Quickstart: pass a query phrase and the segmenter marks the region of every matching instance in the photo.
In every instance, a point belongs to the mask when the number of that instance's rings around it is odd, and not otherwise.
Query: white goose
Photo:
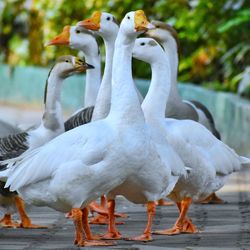
[[[189,169],[187,178],[180,178],[173,190],[168,197],[175,201],[180,211],[180,215],[173,228],[168,230],[156,231],[157,234],[178,234],[184,232],[193,233],[198,231],[191,220],[186,217],[188,209],[192,201],[199,201],[205,198],[210,194],[223,186],[229,174],[240,169],[241,165],[250,162],[250,159],[238,156],[233,150],[216,138],[213,134],[200,124],[191,120],[179,120],[166,118],[165,123],[165,135],[170,144],[178,153],[185,164]],[[147,97],[149,94],[151,101],[144,112],[146,119],[148,115],[154,114],[162,105],[162,92],[166,91],[170,94],[170,86],[166,79],[170,79],[171,73],[166,64],[169,60],[169,58],[158,43],[154,40],[150,38],[141,38],[136,40],[133,56],[150,64],[152,71],[152,77],[150,86]]]
[[[152,240],[151,235],[151,227],[153,218],[155,211],[155,205],[154,201],[164,195],[170,192],[178,179],[179,176],[185,174],[184,166],[179,158],[166,142],[157,131],[160,128],[154,124],[147,124],[146,127],[145,134],[147,139],[143,148],[146,159],[141,161],[142,165],[147,158],[147,163],[144,164],[139,171],[135,172],[120,185],[108,193],[110,218],[108,233],[103,236],[104,239],[118,239],[122,237],[115,227],[114,213],[115,205],[115,199],[116,195],[123,195],[129,200],[135,203],[148,203],[148,223],[144,233],[140,236],[131,239],[145,241]],[[113,82],[117,81],[127,81],[134,86],[131,72],[132,50],[136,37],[146,29],[137,28],[137,23],[141,23],[146,26],[151,27],[146,18],[143,11],[129,12],[124,18],[121,24],[115,44],[115,51],[113,61]],[[112,105],[110,115],[111,117],[114,110],[118,110],[119,107]],[[121,100],[126,102],[129,100],[120,96]],[[135,106],[129,113],[136,115],[134,111]],[[125,105],[130,109],[129,102]],[[163,109],[163,121],[164,117],[165,109]],[[122,78],[126,75],[127,79]]]
[[[92,32],[96,35],[101,37],[104,41],[106,53],[105,68],[101,86],[100,90],[98,94],[97,100],[93,114],[92,120],[94,121],[100,119],[102,119],[106,117],[110,109],[111,89],[112,68],[113,62],[113,58],[115,42],[118,32],[119,26],[115,18],[112,14],[104,12],[95,11],[90,18],[83,20],[76,25],[86,28]],[[107,217],[100,215],[91,220],[91,224],[107,224]],[[101,198],[101,203],[102,207],[106,207],[106,200],[103,195]],[[143,99],[139,91],[136,89],[140,101],[141,103]],[[126,217],[128,216],[122,214],[116,214],[117,216]],[[119,224],[119,222],[116,223]]]
[[[95,67],[92,71],[87,71],[86,76],[85,94],[84,103],[84,107],[80,109],[73,113],[65,123],[65,130],[67,131],[76,127],[82,125],[91,121],[95,103],[98,91],[100,86],[101,80],[101,69],[99,48],[95,38],[89,31],[81,27],[73,26],[65,26],[60,34],[55,37],[50,41],[46,43],[46,46],[55,45],[66,45],[74,49],[81,50],[85,56],[86,61]]]
[[[161,165],[158,155],[154,150],[154,146],[149,137],[140,105],[133,83],[131,71],[131,54],[133,46],[133,42],[138,34],[142,33],[149,25],[141,11],[129,13],[124,20],[124,25],[118,36],[114,57],[115,66],[124,59],[124,63],[119,68],[113,67],[111,109],[107,118],[81,126],[62,134],[46,144],[15,159],[6,161],[8,169],[1,173],[1,177],[8,176],[7,186],[12,190],[17,190],[24,199],[31,203],[42,206],[48,206],[62,212],[67,212],[71,209],[71,214],[75,223],[76,233],[75,243],[80,246],[93,245],[108,245],[104,242],[88,242],[83,239],[82,210],[88,203],[118,186],[137,173],[146,166],[151,170],[153,165]],[[152,201],[165,194],[165,182],[166,176],[159,172],[158,178],[165,181],[153,186],[155,190],[145,191],[144,195]],[[123,50],[128,47],[123,43],[129,41],[130,55]]]
[[[60,97],[63,80],[72,75],[80,72],[84,72],[87,68],[93,67],[82,61],[78,58],[71,56],[61,56],[56,62],[50,71],[45,87],[44,100],[45,109],[40,126],[36,129],[8,136],[0,139],[0,159],[5,160],[19,155],[26,151],[31,150],[45,143],[65,131],[64,130],[63,115],[61,107]],[[0,181],[0,205],[5,213],[4,217],[0,221],[2,226],[11,227],[16,227],[18,226],[26,228],[35,228],[42,227],[32,224],[25,211],[24,204],[21,198],[16,193],[4,188],[5,183]],[[21,224],[14,223],[11,219],[11,215],[15,209],[17,208],[21,218]],[[6,167],[0,165],[0,169]]]
[[[179,56],[178,53],[180,44],[177,33],[173,27],[165,23],[158,21],[152,21],[156,28],[147,32],[147,35],[157,40],[163,47],[168,57],[171,62],[171,86],[170,93],[168,101],[166,108],[166,117],[169,117],[179,119],[190,119],[199,122],[212,132],[219,140],[220,138],[219,132],[216,129],[212,115],[204,105],[196,101],[183,101],[178,91],[177,84],[177,79],[179,60],[178,61]]]
[[[87,71],[86,76],[86,81],[84,103],[84,107],[90,107],[95,105],[96,100],[100,85],[101,81],[101,76],[100,55],[99,48],[95,38],[89,31],[83,28],[75,26],[71,26],[67,25],[63,29],[62,33],[61,33],[48,42],[47,41],[46,46],[55,45],[66,45],[73,49],[81,50],[83,53],[86,61],[90,64],[94,66],[94,69],[90,71]]]
[[[90,18],[89,18],[77,23],[77,26],[90,30],[96,35],[101,36],[104,42],[106,54],[105,59],[105,67],[101,87],[98,94],[96,103],[95,108],[93,114],[92,121],[93,121],[105,118],[108,115],[110,108],[111,89],[112,73],[113,58],[115,42],[119,28],[119,26],[114,16],[110,14],[105,12],[95,11]]]
[[[163,22],[157,21],[152,21],[156,28],[147,32],[147,35],[157,40],[163,47],[168,57],[171,62],[171,87],[167,105],[166,108],[166,117],[180,119],[190,119],[199,122],[212,132],[218,139],[221,139],[220,133],[216,129],[213,117],[209,110],[201,103],[197,101],[191,101],[183,100],[179,94],[177,86],[177,80],[179,60],[179,56],[180,44],[177,32],[173,27]],[[220,204],[224,201],[218,197],[214,192],[201,203],[215,203]]]
[[[101,87],[98,93],[95,107],[93,112],[92,121],[97,121],[95,120],[104,119],[108,115],[110,108],[111,90],[112,72],[113,58],[115,42],[119,28],[119,26],[115,18],[112,14],[104,12],[95,11],[90,18],[84,20],[80,22],[78,22],[77,26],[90,30],[94,34],[101,37],[104,41],[105,49],[106,53],[105,60],[105,65],[104,72],[102,80]],[[103,215],[98,215],[91,220],[91,224],[107,224],[107,217]],[[104,208],[106,207],[106,200],[104,196],[101,196],[101,207]]]
[[[65,123],[65,130],[67,131],[81,125],[91,122],[94,108],[96,109],[95,114],[100,114],[100,109],[104,111],[104,116],[99,118],[106,118],[107,113],[103,107],[107,107],[99,100],[95,106],[97,94],[101,81],[101,72],[100,53],[98,45],[96,40],[91,31],[79,26],[65,26],[62,32],[51,40],[45,44],[48,46],[53,45],[64,45],[68,46],[73,49],[81,50],[85,56],[85,60],[95,67],[91,71],[87,71],[86,76],[85,99],[85,107],[75,112]],[[111,89],[111,76],[110,72],[112,67],[112,61],[114,46],[110,47],[109,45],[108,51],[110,52],[106,56],[106,66],[105,66],[103,82],[102,86],[107,84],[105,82],[109,82]],[[91,211],[104,214],[107,214],[107,209],[99,205],[94,201],[90,206]],[[109,25],[109,31],[111,34],[115,33],[115,36],[113,40],[115,40],[118,28],[116,23]],[[105,224],[107,216],[99,215],[97,220],[95,220],[94,224]],[[88,239],[92,239],[92,236],[87,234]],[[108,110],[110,106],[110,95],[109,99]],[[86,108],[86,104],[93,105]],[[97,120],[97,116],[93,115],[96,117],[92,120]],[[102,91],[98,95],[100,100],[100,94]],[[109,41],[112,39],[110,37]],[[117,216],[120,214],[116,214]]]
[[[113,15],[105,12],[95,11],[90,18],[89,18],[77,23],[77,26],[83,27],[89,30],[103,39],[105,46],[106,53],[105,64],[105,68],[101,86],[100,90],[98,94],[96,103],[92,119],[93,121],[105,118],[109,112],[110,108],[111,90],[112,68],[113,62],[113,58],[115,42],[119,29],[119,25]],[[142,97],[139,91],[136,89],[139,98],[142,103]]]

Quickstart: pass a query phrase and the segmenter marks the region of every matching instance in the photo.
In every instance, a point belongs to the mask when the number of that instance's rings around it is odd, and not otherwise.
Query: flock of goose
[[[45,110],[39,127],[28,131],[16,133],[0,139],[0,157],[1,163],[0,180],[0,205],[5,214],[0,222],[2,226],[10,227],[39,228],[43,226],[33,224],[25,211],[24,202],[38,206],[47,206],[64,213],[75,222],[75,243],[79,246],[108,246],[114,243],[103,239],[118,239],[122,237],[116,226],[115,217],[123,215],[115,213],[115,200],[117,195],[121,195],[135,204],[147,204],[148,223],[142,234],[127,240],[152,241],[152,223],[155,212],[156,202],[166,197],[175,202],[179,210],[179,216],[172,228],[153,232],[156,234],[171,235],[183,233],[196,233],[198,230],[187,215],[191,203],[216,198],[215,192],[221,188],[230,174],[241,169],[242,165],[250,163],[250,159],[239,156],[230,148],[222,142],[211,115],[201,103],[182,100],[177,89],[178,53],[178,37],[176,31],[167,24],[157,21],[149,22],[142,10],[128,12],[119,26],[114,16],[105,12],[94,12],[91,17],[80,22],[75,26],[65,26],[62,33],[47,43],[47,45],[65,45],[84,52],[86,62],[74,56],[63,56],[58,59],[48,75],[44,97]],[[85,107],[76,112],[64,123],[60,98],[62,83],[64,79],[74,74],[86,71]],[[152,74],[151,83],[147,94],[144,100],[136,88],[132,76],[132,56],[151,65]],[[92,235],[88,220],[88,209],[101,213],[96,223],[108,218],[108,231],[102,236]],[[104,75],[101,79],[100,53],[95,36],[100,36],[104,41],[106,54]],[[21,224],[12,221],[11,214],[17,209],[21,218]],[[150,37],[136,38],[145,32]],[[102,196],[102,205],[94,201]],[[107,207],[105,207],[104,194],[107,200]]]

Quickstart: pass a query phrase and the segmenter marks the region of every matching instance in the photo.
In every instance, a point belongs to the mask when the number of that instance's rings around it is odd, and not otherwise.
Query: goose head
[[[59,57],[56,61],[55,64],[52,69],[50,73],[50,74],[53,73],[58,75],[59,77],[64,79],[74,74],[78,73],[82,73],[86,71],[87,69],[91,69],[95,68],[91,65],[85,62],[79,58],[74,56],[68,55],[67,55]]]
[[[151,38],[139,38],[137,39],[136,39],[132,54],[134,58],[141,60],[150,64],[151,64],[154,62],[159,61],[159,57],[160,58],[164,61],[163,57],[165,56],[165,53],[161,46],[155,40]]]
[[[94,51],[98,50],[98,46],[92,32],[82,27],[78,26],[70,26],[68,25],[64,27],[62,32],[58,35],[48,42],[47,41],[46,46],[54,45],[58,46],[59,45],[64,45],[68,46],[73,49],[82,50],[83,52],[87,52]]]
[[[105,12],[95,11],[92,15],[91,17],[77,23],[77,26],[79,26],[89,30],[98,35],[103,37],[106,40],[111,39],[115,39],[119,29],[119,25],[115,18],[112,14]]]
[[[120,30],[125,33],[127,37],[136,37],[141,34],[155,27],[154,26],[154,25],[148,21],[146,16],[143,10],[139,10],[135,11],[132,11],[126,14],[122,21],[120,26]]]
[[[171,26],[170,25],[160,21],[152,21],[152,23],[155,27],[156,28],[147,31],[146,34],[148,36],[158,41],[159,43],[164,44],[171,49],[175,49],[174,50],[179,52],[180,46],[178,35],[175,29]]]

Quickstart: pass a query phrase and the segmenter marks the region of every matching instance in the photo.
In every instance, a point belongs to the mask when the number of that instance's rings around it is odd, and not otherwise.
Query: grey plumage
[[[20,155],[28,149],[27,141],[28,133],[26,132],[22,132],[22,133],[6,136],[8,137],[0,138],[0,161],[19,156]],[[18,193],[14,192],[10,192],[9,188],[4,188],[6,182],[0,181],[0,195],[7,197],[11,197],[16,195]],[[7,165],[0,165],[0,170],[4,170],[6,166]]]
[[[209,110],[201,103],[197,101],[193,100],[191,102],[199,109],[203,111],[203,112],[207,118],[210,124],[212,130],[211,131],[216,138],[220,140],[221,140],[221,136],[217,129],[216,129],[213,117]]]
[[[16,157],[21,154],[28,149],[27,141],[28,133],[26,132],[22,132],[17,134],[6,136],[8,137],[0,138],[0,157],[4,159],[6,159]]]
[[[67,120],[64,124],[65,128],[65,131],[67,131],[75,128],[79,126],[90,122],[91,121],[94,108],[94,106],[91,106],[79,111],[79,112],[74,115]]]

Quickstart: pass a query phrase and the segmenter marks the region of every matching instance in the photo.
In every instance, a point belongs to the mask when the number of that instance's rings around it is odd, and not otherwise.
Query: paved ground
[[[193,205],[190,211],[190,215],[200,231],[199,233],[192,235],[185,234],[176,236],[154,236],[154,241],[146,244],[132,242],[128,242],[123,240],[117,241],[117,246],[108,247],[112,249],[170,249],[195,249],[199,250],[218,249],[250,249],[250,169],[245,169],[239,173],[233,175],[226,186],[219,192],[220,196],[228,202],[222,205]],[[50,229],[38,229],[34,230],[26,229],[8,229],[0,228],[0,249],[77,249],[73,245],[74,229],[71,221],[65,218],[64,215],[47,208],[33,208],[28,212],[34,223],[38,223],[48,225]],[[119,229],[124,236],[130,236],[139,234],[145,225],[146,219],[145,206],[131,204],[120,197],[118,204],[119,211],[128,213],[129,218],[125,219],[125,224],[119,226]],[[163,229],[169,227],[173,224],[177,214],[175,206],[169,207],[158,207],[154,223],[154,229]],[[92,229],[94,233],[102,233],[107,227],[94,225]]]
[[[108,249],[128,249],[132,250],[143,249],[147,250],[162,249],[180,249],[213,250],[218,249],[222,250],[245,249],[250,249],[250,168],[245,168],[240,172],[231,176],[227,184],[218,194],[228,203],[221,205],[193,205],[190,210],[190,215],[194,222],[198,227],[200,231],[199,233],[192,235],[185,234],[176,236],[154,236],[154,241],[146,244],[134,242],[128,242],[123,240],[117,241],[117,245]],[[35,230],[23,229],[8,229],[0,228],[0,249],[4,249],[8,250],[13,249],[77,249],[73,244],[74,232],[74,228],[71,221],[65,218],[64,215],[47,208],[34,208],[30,208],[29,214],[34,223],[43,224],[49,226],[49,229],[39,229]],[[146,218],[145,207],[132,204],[121,198],[118,201],[118,211],[125,212],[130,216],[125,221],[124,225],[119,226],[120,232],[125,236],[137,235],[142,232],[146,222]],[[175,221],[177,214],[177,210],[174,205],[170,207],[158,207],[154,223],[153,229],[162,229],[170,227]],[[107,227],[104,226],[92,226],[93,233],[103,233]],[[15,214],[14,218],[19,219]],[[95,248],[99,250],[105,248]]]

